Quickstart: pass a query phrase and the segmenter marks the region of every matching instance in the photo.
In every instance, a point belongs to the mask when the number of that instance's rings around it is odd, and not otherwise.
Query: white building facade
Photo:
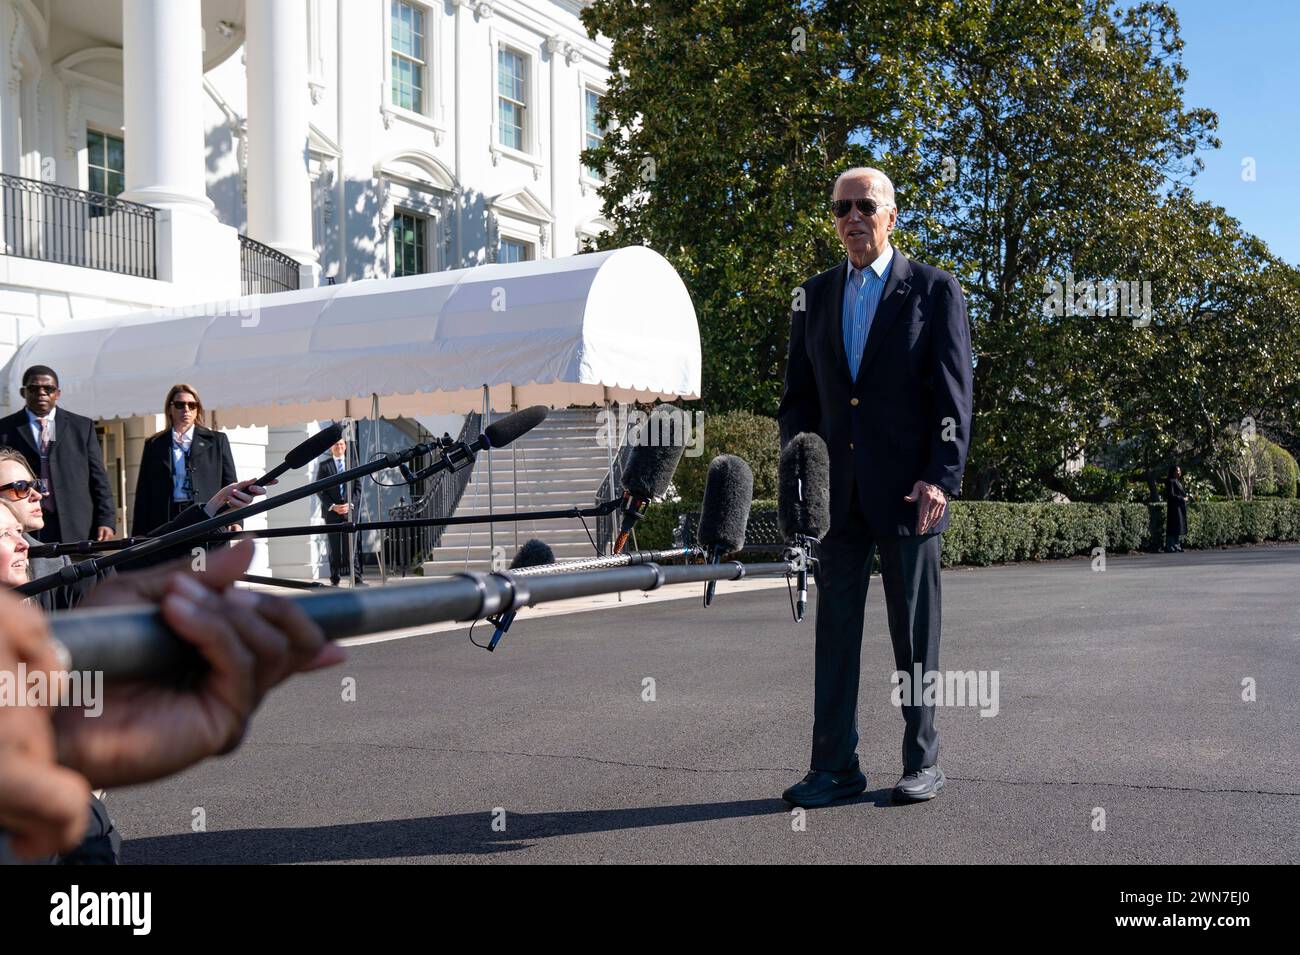
[[[244,294],[574,254],[609,226],[600,216],[599,178],[578,156],[602,136],[594,117],[608,78],[609,41],[586,36],[579,0],[120,0],[0,0],[0,361],[9,360],[24,340],[42,327],[115,313],[233,299]],[[162,414],[104,425],[105,456],[126,521],[143,439],[164,426]],[[261,473],[318,426],[308,421],[298,428],[239,428],[228,431],[241,478]],[[295,538],[274,541],[258,563],[288,576],[313,576],[322,541]],[[272,525],[306,523],[319,511],[314,501],[276,510]],[[4,394],[4,409],[19,407],[17,394]]]

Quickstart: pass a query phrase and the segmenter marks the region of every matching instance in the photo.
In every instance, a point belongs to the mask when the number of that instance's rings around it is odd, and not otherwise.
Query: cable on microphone
[[[507,574],[512,590],[512,598],[508,606],[494,615],[487,618],[494,626],[494,634],[485,648],[492,653],[497,644],[511,626],[519,608],[527,605],[529,593],[528,586],[525,578]],[[520,549],[510,564],[511,570],[544,565],[554,563],[555,557],[552,547],[538,539],[530,539]],[[474,642],[471,628],[470,642]]]

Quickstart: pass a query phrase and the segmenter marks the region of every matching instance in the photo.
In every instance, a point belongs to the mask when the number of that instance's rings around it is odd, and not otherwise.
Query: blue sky
[[[1218,113],[1221,149],[1202,153],[1205,169],[1193,182],[1197,197],[1221,205],[1249,231],[1262,238],[1279,258],[1300,266],[1300,53],[1295,42],[1300,29],[1300,3],[1295,0],[1170,0],[1177,13],[1184,41],[1183,62],[1188,72],[1184,101],[1188,107],[1207,107]],[[1246,156],[1255,159],[1256,181],[1242,180],[1242,161]]]

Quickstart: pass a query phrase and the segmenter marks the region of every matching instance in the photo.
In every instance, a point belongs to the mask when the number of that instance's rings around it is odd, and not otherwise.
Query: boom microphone
[[[538,539],[530,539],[520,549],[510,564],[510,569],[517,569],[554,563],[555,557],[552,547]],[[517,612],[512,610],[504,614],[493,615],[487,618],[495,627],[494,634],[487,647],[489,652],[494,651],[496,645],[512,624]]]
[[[639,442],[633,449],[622,478],[624,515],[620,532],[616,538],[613,554],[620,554],[626,545],[635,524],[643,517],[650,502],[665,495],[685,449],[684,435],[679,433],[680,423],[677,410],[669,405],[661,405],[652,412],[638,437]]]
[[[795,614],[796,622],[802,622],[807,604],[807,579],[808,553],[810,542],[820,540],[829,528],[829,453],[824,441],[818,434],[805,432],[795,436],[781,452],[778,468],[778,525],[783,538],[793,544],[794,558],[798,564],[798,596]]]
[[[697,538],[707,554],[707,563],[718,564],[724,554],[735,552],[744,547],[748,517],[752,502],[753,480],[752,470],[744,460],[734,455],[718,455],[710,464],[707,477]],[[716,581],[708,581],[706,587],[703,606],[708,607],[713,599]]]

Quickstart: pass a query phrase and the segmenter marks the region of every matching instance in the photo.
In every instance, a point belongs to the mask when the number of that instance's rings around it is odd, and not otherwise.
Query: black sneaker
[[[844,770],[835,772],[810,770],[802,780],[784,791],[782,798],[788,803],[796,807],[813,808],[827,805],[835,801],[859,795],[866,789],[866,779],[855,756],[852,766]]]

